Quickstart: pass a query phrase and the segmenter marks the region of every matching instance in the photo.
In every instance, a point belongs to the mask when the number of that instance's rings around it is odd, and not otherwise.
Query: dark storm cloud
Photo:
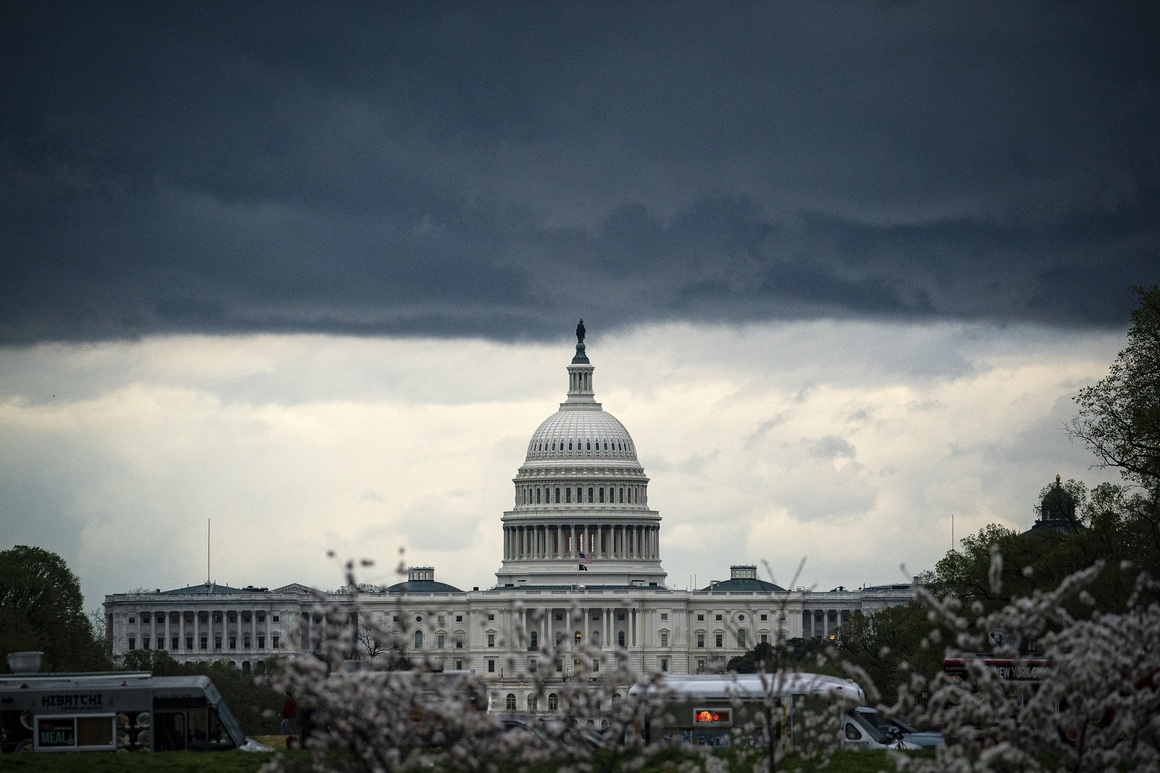
[[[646,321],[845,317],[1030,321],[1064,325],[1124,325],[1133,302],[1128,286],[1160,282],[1160,62],[1157,11],[1144,5],[738,4],[395,4],[9,4],[0,31],[0,343],[103,339],[171,332],[306,331],[525,338],[559,334],[579,313],[607,328]]]

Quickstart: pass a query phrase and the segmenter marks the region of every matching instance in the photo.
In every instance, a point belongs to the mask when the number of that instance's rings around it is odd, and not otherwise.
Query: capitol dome
[[[586,355],[582,323],[577,330],[576,352],[568,367],[569,387],[566,400],[532,434],[516,478],[514,508],[504,513],[504,563],[497,576],[501,586],[578,584],[579,572],[587,585],[661,585],[665,576],[659,561],[659,514],[647,507],[647,478],[637,456],[636,446],[623,424],[596,402],[593,389],[593,367]]]
[[[604,410],[571,410],[566,402],[558,412],[544,420],[533,434],[528,446],[525,464],[539,461],[571,459],[580,460],[637,461],[635,447],[631,437],[621,422]]]

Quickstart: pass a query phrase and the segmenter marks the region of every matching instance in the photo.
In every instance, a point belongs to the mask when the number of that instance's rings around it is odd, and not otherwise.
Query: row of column
[[[258,627],[257,612],[250,611],[249,631],[244,630],[240,610],[212,610],[178,611],[177,625],[173,625],[171,612],[163,611],[164,619],[163,631],[156,624],[155,618],[157,610],[150,612],[138,612],[140,643],[144,647],[146,635],[156,637],[149,645],[154,648],[184,653],[195,653],[203,651],[237,651],[245,649],[244,644],[248,634],[252,649],[258,649]],[[272,629],[273,610],[261,610],[266,616],[262,633],[267,636],[264,649],[277,649],[281,647],[280,636],[281,630]],[[234,632],[237,647],[229,648],[230,625],[236,625]],[[227,616],[230,611],[239,614],[237,623],[228,623]],[[222,635],[222,647],[216,648],[213,638],[216,633]],[[178,642],[178,648],[172,648],[172,638],[176,632]],[[203,628],[200,617],[203,612],[208,616]],[[206,647],[200,646],[203,633],[206,638]],[[221,614],[222,621],[214,621],[214,614]],[[187,616],[192,617],[192,625],[187,628]],[[187,637],[191,637],[192,646],[187,646]]]
[[[595,643],[601,646],[619,646],[619,642],[614,640],[615,630],[615,615],[619,609],[606,607],[588,607],[582,609],[583,625],[581,629],[583,642]],[[554,610],[550,609],[540,610],[538,625],[534,619],[536,611],[525,608],[520,612],[522,627],[530,635],[533,630],[538,631],[538,646],[542,649],[553,643],[548,638],[553,635],[551,623]],[[637,647],[640,640],[641,610],[632,608],[620,608],[626,615],[626,638],[624,646],[628,648]],[[602,636],[600,642],[592,642],[592,624],[593,611],[599,611]],[[570,622],[564,632],[566,636],[566,643],[569,648],[575,644],[575,631]],[[568,621],[572,610],[560,610]]]
[[[850,618],[852,614],[851,610],[826,609],[821,610],[817,609],[803,610],[802,617],[802,637],[827,638],[831,631],[835,630]]]
[[[602,558],[659,560],[659,525],[505,525],[504,530],[504,560],[551,559],[577,558],[580,552]]]

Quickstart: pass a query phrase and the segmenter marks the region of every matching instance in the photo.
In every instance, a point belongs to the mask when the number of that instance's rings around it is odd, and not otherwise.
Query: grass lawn
[[[90,753],[53,753],[0,755],[0,771],[21,771],[29,773],[151,773],[156,770],[168,773],[254,773],[271,758],[270,754],[234,752],[201,753],[193,752],[140,753]],[[887,751],[836,751],[827,770],[836,773],[874,773],[896,770]],[[288,754],[294,770],[307,771],[309,767],[309,754],[296,750]],[[550,773],[552,767],[542,768],[530,768],[532,773]],[[664,766],[643,768],[642,773],[660,772]],[[795,769],[791,762],[780,769],[788,772]],[[923,756],[933,756],[933,752],[918,752]],[[519,768],[512,766],[513,773]]]

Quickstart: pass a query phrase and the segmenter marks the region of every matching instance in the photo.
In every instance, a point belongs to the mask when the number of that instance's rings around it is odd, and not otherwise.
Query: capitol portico
[[[472,669],[490,684],[493,709],[544,710],[530,690],[528,674],[547,667],[540,654],[550,646],[565,650],[582,641],[640,671],[691,673],[715,670],[761,641],[832,636],[852,614],[873,612],[911,600],[912,587],[900,585],[822,592],[787,590],[759,578],[755,565],[733,565],[729,578],[692,591],[667,588],[662,564],[661,514],[648,508],[648,480],[628,430],[595,399],[594,368],[587,356],[582,322],[574,354],[567,366],[567,399],[534,430],[515,478],[513,507],[502,514],[503,551],[494,586],[464,591],[436,580],[433,567],[411,567],[406,581],[359,597],[360,613],[404,638],[405,645],[449,669]],[[247,669],[268,658],[312,651],[325,631],[316,591],[294,583],[278,588],[233,588],[208,583],[174,590],[106,596],[107,631],[115,655],[136,649],[165,649],[180,662],[228,660]],[[569,657],[553,661],[559,679],[568,679],[573,669]],[[351,604],[349,595],[322,594],[328,603]]]

